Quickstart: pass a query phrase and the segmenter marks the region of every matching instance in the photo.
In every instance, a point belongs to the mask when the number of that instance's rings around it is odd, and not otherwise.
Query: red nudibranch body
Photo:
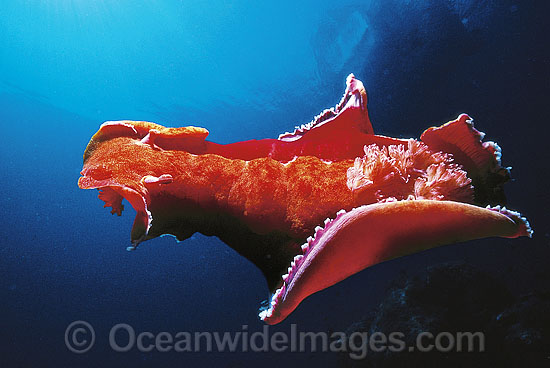
[[[208,130],[197,127],[167,128],[154,123],[133,121],[105,122],[91,139],[84,154],[84,166],[78,183],[81,189],[100,189],[99,197],[120,216],[123,210],[122,199],[126,198],[137,212],[131,234],[132,250],[141,242],[165,234],[172,234],[182,241],[197,232],[218,237],[261,269],[273,294],[268,307],[260,312],[260,318],[268,324],[280,323],[308,296],[332,285],[372,265],[401,256],[445,244],[493,236],[508,237],[531,236],[530,224],[518,213],[495,204],[503,200],[502,185],[509,177],[509,169],[500,165],[500,148],[494,142],[483,142],[483,135],[473,127],[472,119],[466,113],[446,124],[426,130],[419,139],[397,139],[374,134],[366,109],[367,97],[362,83],[350,74],[343,98],[335,107],[324,111],[311,122],[275,139],[254,140],[222,145],[207,141]]]

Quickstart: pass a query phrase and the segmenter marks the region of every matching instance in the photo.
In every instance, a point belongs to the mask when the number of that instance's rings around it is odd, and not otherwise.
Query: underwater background
[[[3,0],[0,7],[0,220],[0,367],[109,367],[122,366],[243,367],[420,366],[549,366],[550,362],[550,247],[548,123],[550,72],[548,1],[539,0],[424,0],[304,1],[300,2],[212,1]],[[345,87],[345,77],[352,71],[367,89],[370,115],[376,133],[396,137],[418,137],[425,128],[452,120],[464,111],[475,119],[475,126],[503,148],[503,165],[512,167],[512,179],[505,187],[509,207],[523,212],[535,231],[533,238],[479,240],[435,249],[371,267],[305,300],[286,321],[268,330],[288,332],[292,323],[302,331],[406,331],[429,329],[433,331],[486,331],[488,352],[475,354],[368,354],[364,360],[351,360],[348,354],[310,352],[140,352],[136,349],[123,353],[112,351],[108,340],[109,330],[118,323],[127,323],[137,331],[222,331],[262,331],[263,325],[257,316],[261,301],[269,297],[261,271],[217,239],[198,234],[179,244],[170,236],[145,242],[136,252],[126,252],[134,211],[128,203],[122,217],[112,216],[94,192],[77,188],[84,148],[101,123],[108,120],[146,120],[169,126],[198,125],[210,130],[209,140],[222,143],[279,136],[338,102]],[[95,346],[83,355],[67,350],[64,339],[66,327],[77,319],[89,322],[96,332]]]

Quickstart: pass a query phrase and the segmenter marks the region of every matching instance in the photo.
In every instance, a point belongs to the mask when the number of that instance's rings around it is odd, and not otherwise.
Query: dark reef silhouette
[[[346,333],[350,336],[354,332],[366,332],[370,335],[378,331],[387,334],[396,331],[405,333],[406,346],[414,346],[417,333],[428,331],[435,335],[440,332],[483,332],[485,336],[485,352],[409,352],[370,352],[364,360],[353,360],[343,354],[341,364],[345,367],[489,367],[547,367],[550,360],[550,289],[548,285],[536,286],[524,294],[515,296],[504,282],[472,266],[462,264],[442,264],[429,268],[422,274],[411,279],[402,279],[394,282],[387,295],[372,314],[350,326]]]

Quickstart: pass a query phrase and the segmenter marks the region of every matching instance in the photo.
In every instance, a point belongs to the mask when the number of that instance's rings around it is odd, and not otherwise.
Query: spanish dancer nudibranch
[[[131,233],[132,250],[142,242],[164,234],[171,234],[184,241],[196,232],[219,238],[257,266],[264,274],[272,294],[269,306],[260,312],[260,318],[269,325],[281,322],[307,297],[375,264],[441,245],[488,237],[516,237],[533,235],[529,223],[518,213],[499,206],[504,199],[502,186],[509,178],[509,169],[501,166],[501,150],[495,142],[483,142],[484,134],[475,129],[471,118],[465,114],[441,126],[427,129],[419,139],[398,139],[374,134],[367,110],[367,95],[362,83],[350,74],[343,98],[334,108],[325,110],[311,122],[275,139],[252,140],[223,145],[207,141],[208,130],[198,127],[167,128],[150,122],[132,121],[105,122],[91,139],[84,153],[84,164],[78,184],[81,189],[99,189],[99,198],[119,216],[123,212],[122,198],[127,199],[137,213]]]

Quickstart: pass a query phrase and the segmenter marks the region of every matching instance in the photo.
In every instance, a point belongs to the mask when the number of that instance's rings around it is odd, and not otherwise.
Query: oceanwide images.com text
[[[172,332],[162,332],[136,331],[130,324],[120,323],[113,326],[105,337],[114,351],[122,353],[134,350],[147,353],[155,351],[163,353],[174,352],[183,353],[204,352],[325,352],[348,353],[352,359],[364,359],[368,353],[395,352],[478,352],[485,352],[485,335],[481,332],[420,332],[413,340],[413,344],[407,344],[406,334],[399,332],[381,333],[354,332],[349,334],[342,332],[309,332],[299,331],[296,324],[291,324],[289,331],[270,332],[270,325],[264,325],[261,331],[248,331],[248,325],[242,325],[240,331],[190,332],[186,331]],[[96,341],[95,331],[89,323],[84,321],[73,321],[65,330],[65,344],[70,351],[80,354],[91,350]]]

